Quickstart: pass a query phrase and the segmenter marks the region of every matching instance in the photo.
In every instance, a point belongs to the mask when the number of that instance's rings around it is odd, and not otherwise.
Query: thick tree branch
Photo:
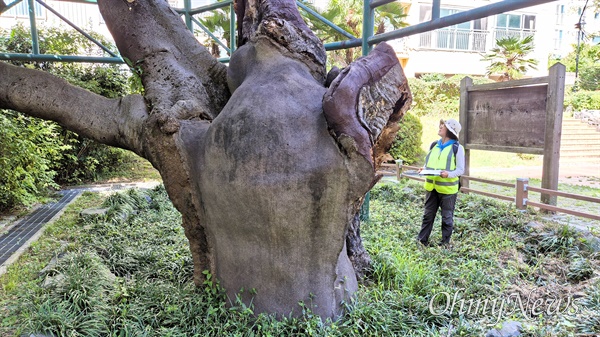
[[[235,7],[238,20],[241,24],[240,34],[240,46],[250,41],[256,41],[260,39],[267,39],[280,50],[282,55],[298,60],[309,67],[312,76],[321,83],[325,83],[325,68],[326,54],[322,42],[310,29],[303,20],[298,10],[294,0],[256,0],[252,1],[236,0]]]
[[[170,120],[198,119],[211,120],[216,117],[228,100],[230,96],[226,80],[226,66],[218,62],[205,47],[201,46],[185,25],[179,15],[171,9],[165,0],[141,1],[99,0],[98,4],[101,12],[122,56],[130,60],[134,67],[139,67],[145,90],[145,97],[152,109],[151,113],[163,114]],[[175,132],[178,125],[170,125],[164,132]]]
[[[147,109],[141,96],[137,95],[128,96],[120,99],[109,99],[72,85],[64,80],[45,72],[15,66],[0,61],[0,108],[12,109],[39,118],[55,121],[72,131],[101,143],[130,150],[142,155],[141,135],[143,123],[147,116]]]
[[[397,122],[409,107],[412,98],[407,81],[393,49],[385,43],[381,43],[373,50],[369,56],[359,59],[341,72],[333,81],[323,99],[323,107],[328,124],[335,134],[337,139],[348,155],[358,153],[370,162],[375,169],[377,163],[376,156],[383,150],[388,150],[391,145],[389,135],[395,136]]]

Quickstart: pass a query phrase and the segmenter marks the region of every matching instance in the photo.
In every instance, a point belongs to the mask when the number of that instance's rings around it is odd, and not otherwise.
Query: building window
[[[428,32],[419,35],[420,41],[420,47],[436,49],[467,51],[485,51],[487,32],[487,18],[483,18],[451,26]],[[431,21],[431,13],[432,9],[430,5],[421,5],[420,10],[420,22]],[[443,17],[458,13],[461,10],[449,8],[440,8],[440,17]]]
[[[496,40],[507,37],[515,37],[522,38],[534,34],[535,30],[535,24],[536,18],[532,15],[506,14],[500,14],[496,16],[496,26],[494,30]]]
[[[563,25],[565,12],[565,6],[563,5],[557,5],[556,18],[556,24],[559,25]]]
[[[556,30],[555,33],[555,42],[554,49],[556,50],[560,50],[562,45],[563,35],[563,30]]]
[[[7,16],[20,17],[29,17],[28,1],[22,1],[21,2],[11,8],[7,11],[5,15]],[[39,3],[35,2],[34,3],[34,8],[36,17],[40,17],[44,14],[42,8],[42,7]]]

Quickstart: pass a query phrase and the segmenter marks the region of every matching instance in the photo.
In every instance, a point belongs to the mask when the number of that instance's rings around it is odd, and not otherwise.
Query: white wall
[[[396,50],[400,58],[408,56],[405,69],[406,75],[410,77],[418,74],[439,72],[445,74],[463,74],[479,76],[484,76],[489,62],[481,60],[485,52],[439,50],[419,48],[419,35],[407,38],[408,50]],[[556,2],[526,8],[508,13],[536,15],[536,31],[534,39],[535,48],[530,57],[538,61],[537,70],[528,70],[526,77],[534,77],[547,75],[548,56],[553,50]],[[466,10],[487,5],[499,1],[465,0],[448,0],[442,2],[442,7],[460,10]],[[413,0],[406,20],[412,25],[419,23],[421,5],[431,5],[432,0]],[[493,35],[489,34],[487,38],[487,49],[491,48],[493,43]],[[495,17],[489,17],[488,22],[488,31],[494,26]]]

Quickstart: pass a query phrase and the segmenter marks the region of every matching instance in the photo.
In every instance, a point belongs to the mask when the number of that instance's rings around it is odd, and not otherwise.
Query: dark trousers
[[[453,217],[457,195],[458,194],[440,194],[435,189],[430,192],[428,191],[426,194],[424,212],[421,230],[418,236],[418,240],[422,243],[426,245],[429,243],[429,237],[432,231],[438,208],[441,208],[442,222],[442,243],[449,243],[453,230]]]

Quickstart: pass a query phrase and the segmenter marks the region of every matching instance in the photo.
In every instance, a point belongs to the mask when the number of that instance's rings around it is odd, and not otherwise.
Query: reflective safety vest
[[[425,161],[425,169],[440,170],[452,171],[456,169],[456,161],[452,145],[448,145],[442,151],[438,146],[434,146],[427,155]],[[459,177],[451,178],[443,178],[440,176],[426,176],[424,187],[427,191],[432,191],[434,188],[438,193],[445,194],[454,194],[458,193],[459,187]]]

